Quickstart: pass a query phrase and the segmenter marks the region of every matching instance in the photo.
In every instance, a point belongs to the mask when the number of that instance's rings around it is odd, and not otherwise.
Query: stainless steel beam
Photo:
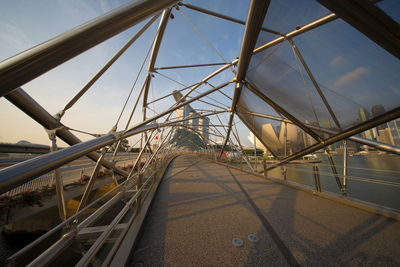
[[[160,15],[161,14],[157,14],[146,23],[125,45],[109,60],[87,84],[75,95],[73,99],[71,99],[63,109],[63,113],[75,104],[84,93],[104,74],[119,58],[151,25]]]
[[[171,14],[171,9],[164,9],[161,19],[156,36],[154,42],[149,62],[148,69],[148,74],[145,83],[145,85],[143,97],[143,120],[147,119],[146,118],[146,110],[148,94],[151,81],[152,77],[152,72],[154,72],[154,68],[160,46]]]
[[[25,92],[22,88],[19,88],[6,95],[6,99],[12,103],[21,110],[41,125],[46,129],[55,129],[63,125],[51,115],[38,103]],[[60,129],[56,131],[56,135],[65,142],[71,146],[80,143],[82,141],[69,131],[64,129]],[[104,159],[103,165],[108,168],[112,168],[119,174],[127,178],[128,173],[120,168],[116,167],[111,163],[105,160]],[[87,155],[91,160],[97,161],[100,156],[96,152],[92,152]]]
[[[253,51],[253,54],[256,54],[276,45],[283,42],[288,38],[292,38],[301,34],[309,31],[315,28],[323,25],[336,19],[338,18],[335,14],[331,14],[312,22],[295,30],[280,37],[257,48]]]
[[[131,131],[143,126],[160,118],[184,106],[193,102],[210,94],[214,92],[223,88],[229,84],[233,82],[229,81],[222,84],[205,92],[194,97],[184,102],[174,106],[163,112],[138,124],[130,128],[128,131]]]
[[[52,153],[46,154],[0,170],[0,194],[8,191],[15,187],[65,164],[96,150],[113,143],[122,137],[115,134],[108,134],[101,137],[84,142],[79,143],[70,147]],[[149,129],[153,129],[157,127],[156,125],[152,125],[148,126],[143,126],[138,128],[134,131],[125,134],[124,137],[126,137],[145,131]]]
[[[272,107],[279,113],[283,115],[291,121],[296,125],[302,129],[317,141],[322,141],[321,137],[309,128],[302,122],[296,118],[269,98],[269,97],[265,96],[260,90],[253,85],[247,82],[246,83],[246,87],[261,99]]]
[[[209,64],[202,64],[188,65],[174,66],[166,67],[162,67],[154,68],[154,70],[163,70],[174,69],[185,68],[202,67],[215,66],[226,65],[226,63],[211,63]]]
[[[169,8],[164,10],[162,15],[156,36],[154,42],[149,62],[148,69],[148,73],[147,77],[145,81],[145,85],[144,90],[142,104],[142,119],[146,121],[147,103],[148,95],[150,87],[152,77],[152,73],[154,70],[155,63],[157,58],[159,49],[171,14],[171,8]],[[151,152],[152,150],[150,146],[149,145],[148,147]],[[144,134],[147,139],[146,133],[144,133]]]
[[[107,148],[102,148],[102,152],[100,157],[97,162],[92,172],[91,176],[83,194],[80,202],[78,207],[76,211],[76,213],[86,206],[86,203],[92,190],[97,177],[100,170],[102,160],[103,160],[105,155],[108,150]]]
[[[378,149],[379,150],[385,151],[391,153],[400,155],[400,147],[387,144],[368,139],[357,136],[350,136],[348,139],[352,141],[373,147]],[[245,110],[241,110],[238,112],[243,113],[247,113],[251,115],[265,118],[277,121],[281,121],[289,123],[294,124],[294,123],[287,119],[282,118],[264,114],[252,112]],[[325,133],[332,134],[330,135],[335,135],[339,134],[339,132],[331,129],[328,129],[308,124],[304,124],[311,129]]]
[[[245,78],[249,64],[251,59],[252,53],[256,44],[259,33],[261,28],[271,0],[266,1],[264,0],[252,0],[250,4],[243,38],[241,48],[238,65],[237,69],[236,78],[237,83],[235,87],[235,92],[232,101],[231,113],[228,125],[228,129],[225,141],[221,151],[220,158],[224,150],[228,141],[230,134],[235,111],[236,111],[236,106],[239,100],[242,88],[242,80]]]
[[[346,193],[347,185],[347,161],[348,157],[347,142],[346,140],[343,140],[343,189],[344,193]]]
[[[240,82],[244,79],[251,59],[252,52],[255,47],[259,33],[261,28],[271,0],[252,0],[250,4],[243,38],[241,48],[237,70],[236,79]]]
[[[355,126],[341,133],[335,135],[326,139],[319,143],[317,143],[293,154],[279,162],[279,163],[272,166],[267,169],[269,170],[286,163],[297,158],[308,154],[339,141],[343,140],[377,126],[400,117],[400,107],[392,110],[363,123],[360,125]]]
[[[59,213],[59,217],[62,221],[66,220],[67,216],[66,207],[64,196],[64,190],[63,181],[61,176],[61,172],[59,168],[57,168],[56,170],[55,168],[53,175],[53,179],[55,182],[56,191],[58,208]],[[53,134],[49,134],[50,139],[52,143],[51,150],[51,152],[57,151],[56,137],[54,133]]]
[[[138,164],[140,161],[147,145],[148,145],[152,138],[153,132],[152,132],[145,142],[145,143],[143,147],[139,153],[135,161],[129,174],[128,179],[129,179],[131,175],[132,175],[135,170],[135,168],[139,168],[137,169],[140,170],[140,163],[138,166]]]
[[[248,129],[252,131],[252,132],[259,140],[268,150],[274,157],[279,158],[277,154],[275,154],[263,140],[258,134],[252,126],[242,117],[240,113],[236,113],[237,115],[246,126]]]
[[[184,99],[195,90],[210,79],[214,77],[220,73],[226,70],[232,66],[237,64],[238,60],[237,58],[230,63],[222,67],[209,75],[201,80],[201,81],[194,86],[187,92],[182,96],[182,98],[175,104],[178,104],[184,100],[182,99]]]
[[[314,77],[307,64],[301,54],[299,50],[292,39],[288,39],[290,44],[301,62],[309,77],[318,93],[329,113],[338,128],[341,128],[340,124],[329,103],[328,102]]]
[[[336,0],[318,0],[318,2],[325,6],[345,21],[379,45],[394,56],[400,59],[400,25],[377,6],[370,1],[366,0],[354,0],[350,1]]]
[[[0,143],[0,153],[20,153],[41,154],[45,154],[50,152],[50,147],[45,145],[29,144],[18,144]]]
[[[38,157],[9,167],[4,169],[0,170],[0,194],[8,191],[13,188],[26,182],[36,177],[46,173],[71,161],[107,145],[109,145],[117,141],[134,135],[143,132],[161,127],[159,124],[146,125],[161,117],[174,111],[179,108],[197,100],[226,86],[232,82],[227,82],[210,90],[172,108],[171,108],[156,116],[138,124],[128,130],[112,134],[108,134],[101,137],[74,145],[68,148]],[[34,108],[37,109],[38,113],[46,114],[51,117],[49,118],[46,115],[45,118],[56,120],[39,106],[35,104]],[[73,136],[67,131],[63,130],[59,130],[56,132],[63,131]]]
[[[0,63],[0,97],[6,94],[46,72],[104,41],[125,30],[159,11],[172,5],[179,1],[173,0],[137,0],[120,7],[53,38],[48,41],[23,52]]]
[[[181,5],[193,10],[207,14],[213,16],[223,19],[233,22],[243,25],[247,24],[246,23],[246,22],[224,15],[202,8],[192,5],[184,3],[180,3],[179,5]],[[278,35],[284,35],[276,31],[263,27],[262,26],[261,31],[267,32]]]

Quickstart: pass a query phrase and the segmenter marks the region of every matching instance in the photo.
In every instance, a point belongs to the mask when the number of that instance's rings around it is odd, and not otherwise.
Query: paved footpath
[[[142,235],[131,255],[128,266],[299,266],[400,266],[400,222],[392,219],[377,215],[305,192],[263,179],[263,178],[190,156],[180,156],[171,163],[160,185],[142,229]],[[238,248],[231,243],[234,238],[240,238],[244,244]],[[259,238],[258,242],[251,242],[248,238],[249,233]]]

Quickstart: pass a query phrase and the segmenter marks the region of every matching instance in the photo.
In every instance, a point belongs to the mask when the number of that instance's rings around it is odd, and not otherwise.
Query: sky
[[[399,106],[400,90],[399,61],[341,20],[336,20],[309,33],[298,36],[294,40],[328,99],[334,103],[334,109],[344,124],[351,126],[357,118],[357,112],[360,106],[370,110],[373,105],[382,104],[387,110]],[[0,61],[10,57],[126,3],[128,1],[62,0],[18,1],[4,0],[0,4]],[[144,80],[145,71],[137,75],[157,31],[158,19],[132,46],[63,117],[62,122],[71,128],[94,133],[107,133],[114,125],[134,82],[139,77],[117,129],[123,129]],[[177,10],[173,10],[174,18],[169,21],[156,63],[156,67],[197,64],[229,62],[238,57],[243,35],[244,26],[201,14],[181,6],[184,16]],[[57,113],[91,78],[144,24],[146,20],[26,84],[21,87],[51,114]],[[258,75],[261,88],[277,101],[289,109],[304,102],[309,106],[293,112],[303,119],[309,119],[306,115],[311,112],[298,66],[288,42],[253,57],[250,77]],[[313,0],[282,0],[272,1],[263,26],[285,33],[331,13]],[[48,144],[49,140],[43,128],[3,98],[0,98],[0,142],[14,142],[25,140],[35,143]],[[160,70],[154,76],[149,94],[149,101],[197,82],[220,67],[218,66],[200,68],[172,70]],[[202,1],[196,0],[188,3],[243,20],[246,19],[249,1],[213,0]],[[380,6],[398,21],[400,7],[398,1],[387,0]],[[228,70],[210,80],[211,85],[216,86],[233,78],[232,72]],[[170,97],[149,106],[158,112],[168,108],[175,102]],[[218,93],[209,96],[215,100],[204,99],[218,105],[230,106],[230,100]],[[243,143],[249,146],[248,131],[239,120],[235,119]],[[261,33],[257,45],[273,40],[277,36],[267,33]],[[326,116],[326,111],[313,94],[313,103],[320,112],[320,117]],[[193,103],[192,107],[200,109],[219,109],[203,103]],[[140,121],[141,108],[135,113],[132,125]],[[222,90],[229,95],[234,94],[232,84]],[[77,133],[82,140],[88,140],[94,137]],[[211,86],[201,86],[199,93],[208,90]],[[227,113],[220,117],[225,124],[228,119]],[[137,136],[129,139],[131,145],[136,142]],[[272,109],[266,108],[265,113],[273,113]],[[154,115],[153,111],[148,111],[148,116]],[[287,101],[290,95],[293,102]],[[214,124],[220,123],[213,119]],[[197,31],[205,37],[206,41]],[[60,141],[61,146],[66,145]]]
[[[2,1],[0,11],[0,61],[41,43],[61,33],[126,3],[128,1],[42,1]],[[134,44],[73,107],[67,111],[62,121],[68,127],[94,133],[107,133],[115,123],[155,35],[159,21],[158,19]],[[143,22],[84,53],[21,87],[51,114],[57,113],[90,79],[144,24]],[[170,21],[159,54],[156,66],[166,66],[222,62],[215,52],[185,19],[181,14],[174,10],[174,19]],[[43,128],[3,98],[0,101],[1,124],[0,142],[16,142],[20,140],[27,140],[33,143],[49,143],[47,135]],[[206,34],[208,28],[218,21],[218,30],[223,32],[222,41],[215,45],[227,62],[238,56],[244,27],[211,18],[205,19],[194,12],[185,8],[184,13],[214,45],[221,35],[212,32]],[[218,68],[216,67],[178,71],[159,71],[186,85],[195,83]],[[182,86],[159,75],[155,76],[148,99],[156,98]],[[127,118],[144,79],[144,70],[136,83],[132,96],[122,117],[119,129],[124,129]],[[233,10],[226,10],[225,14],[245,20],[248,5],[248,1],[239,1],[239,5]],[[213,2],[202,3],[203,7],[217,10],[230,1]],[[164,110],[174,103],[171,97],[165,101],[158,101],[156,111]],[[212,81],[217,84],[226,80],[228,76],[224,73]],[[134,123],[140,120],[141,107],[134,117]],[[92,139],[89,135],[76,134],[83,140]],[[135,142],[132,138],[129,143]],[[149,116],[154,114],[150,111]],[[231,73],[229,80],[233,77]]]

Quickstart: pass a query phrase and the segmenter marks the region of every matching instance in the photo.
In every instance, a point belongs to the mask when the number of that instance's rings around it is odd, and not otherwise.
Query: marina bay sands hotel
[[[204,140],[209,141],[209,118],[205,117],[200,117],[200,114],[189,105],[186,105],[176,110],[176,118],[177,120],[191,117],[193,119],[191,119],[182,123],[185,124],[203,136]],[[182,97],[183,96],[180,92],[175,90],[174,92],[173,90],[173,96],[175,100],[175,101],[179,101]],[[183,98],[182,102],[186,100],[184,99]]]

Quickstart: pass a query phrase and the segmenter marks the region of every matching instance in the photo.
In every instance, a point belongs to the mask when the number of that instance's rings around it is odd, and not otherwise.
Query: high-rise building
[[[189,121],[189,125],[195,130],[198,131],[199,127],[199,120],[198,113],[193,110],[193,111],[190,112],[189,115],[191,118]]]
[[[190,107],[188,106],[184,106],[176,110],[176,119],[179,120],[184,119],[188,117],[189,117],[190,113]],[[185,124],[188,124],[188,121],[184,121],[181,123]]]
[[[372,116],[375,117],[376,117],[385,113],[385,108],[381,105],[380,104],[372,106],[371,110],[372,112]],[[386,123],[385,123],[376,127],[377,131],[385,129],[388,127]]]
[[[283,122],[281,124],[281,128],[280,132],[279,139],[281,143],[284,147],[285,141],[285,134],[286,136],[286,145],[287,145],[286,149],[287,155],[292,154],[296,149],[298,142],[298,135],[297,128],[294,124]]]
[[[203,118],[199,118],[199,125],[200,125],[198,130],[202,135],[206,142],[209,143],[209,118],[205,117],[201,117]]]
[[[379,130],[379,135],[377,139],[378,142],[386,143],[387,144],[394,145],[394,140],[391,132],[389,128],[386,128],[382,130]]]
[[[332,129],[333,127],[332,128],[331,120],[328,118],[321,118],[320,123],[321,127],[327,129]],[[337,149],[340,145],[339,143],[335,143],[333,144],[328,146],[328,150],[333,150]],[[326,133],[322,133],[324,139],[326,139],[330,137],[330,135]]]
[[[190,126],[195,130],[200,132],[207,143],[209,140],[209,119],[205,117],[201,118],[199,117],[199,113],[194,110],[190,105],[186,105],[176,110],[176,120],[183,119],[191,117],[186,121],[182,122],[182,123]],[[176,101],[179,101],[182,97],[183,96],[180,92],[176,91],[173,91],[173,96]],[[183,101],[185,101],[184,98]]]
[[[389,122],[388,123],[388,127],[390,131],[391,135],[392,136],[394,145],[400,146],[400,119],[395,119],[397,120],[393,120]]]
[[[363,109],[365,108],[360,108],[358,114],[359,112],[359,116],[360,122],[364,122],[370,119],[370,115],[368,111],[369,110]],[[373,132],[370,128],[369,130],[365,131],[360,135],[363,136],[363,137],[371,140],[375,140]]]
[[[304,146],[310,146],[318,142],[304,131],[302,131],[303,142]],[[318,126],[318,123],[316,122],[310,122],[306,120],[306,124],[312,125],[314,126]]]

